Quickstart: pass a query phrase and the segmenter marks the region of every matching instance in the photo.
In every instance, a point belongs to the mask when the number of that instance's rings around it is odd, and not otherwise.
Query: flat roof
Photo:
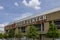
[[[58,11],[60,11],[60,7],[56,8],[54,8],[51,10],[46,11],[48,12],[38,13],[34,15],[29,16],[25,18],[15,21],[15,23],[26,20],[39,16],[40,16],[52,13]]]
[[[11,24],[20,22],[26,20],[39,16],[40,16],[48,14],[55,12],[60,11],[60,7],[56,7],[58,8],[54,8],[45,12],[34,14],[36,15],[32,15],[21,19],[13,22],[7,25],[11,25]]]

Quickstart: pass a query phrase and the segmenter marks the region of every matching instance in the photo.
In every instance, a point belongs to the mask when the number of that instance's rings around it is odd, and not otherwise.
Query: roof
[[[30,19],[35,17],[44,15],[52,13],[58,11],[60,11],[60,7],[56,8],[55,8],[51,10],[46,11],[48,12],[38,13],[36,14],[22,19],[16,21],[16,23],[22,21]]]
[[[28,17],[15,21],[7,25],[11,25],[11,24],[20,22],[26,20],[30,19],[35,17],[44,15],[54,13],[52,12],[60,11],[60,7],[56,8],[54,8],[51,10],[45,11],[47,12],[38,13],[34,15],[32,15]]]

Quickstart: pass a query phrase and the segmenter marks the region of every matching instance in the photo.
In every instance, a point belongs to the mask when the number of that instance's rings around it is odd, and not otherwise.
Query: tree
[[[52,24],[51,22],[48,32],[46,34],[47,37],[52,38],[54,39],[53,40],[55,39],[53,38],[56,38],[60,37],[60,33],[58,31],[57,27],[52,20]]]
[[[0,33],[0,34],[0,39],[4,40],[3,39],[2,33]]]
[[[27,32],[27,35],[25,35],[29,38],[33,38],[33,40],[39,37],[39,33],[40,34],[38,30],[35,26],[32,25],[32,27],[31,25]]]
[[[15,35],[15,37],[19,39],[20,40],[21,40],[21,39],[23,35],[22,36],[22,32],[23,31],[19,30],[18,31]]]
[[[9,36],[5,33],[2,34],[3,38],[7,39],[8,37]]]
[[[6,33],[0,33],[0,39],[4,40],[3,39],[3,38],[7,39],[7,37],[8,37]]]
[[[2,39],[2,33],[0,33],[0,39]]]
[[[11,38],[14,38],[15,32],[15,30],[11,29],[9,29],[8,37]],[[12,39],[12,40],[13,40],[14,39]]]

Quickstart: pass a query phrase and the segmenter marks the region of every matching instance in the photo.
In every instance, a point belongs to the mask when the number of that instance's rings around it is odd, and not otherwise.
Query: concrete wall
[[[60,19],[60,11],[56,12],[54,12],[50,14],[45,15],[47,16],[47,21],[56,20]]]

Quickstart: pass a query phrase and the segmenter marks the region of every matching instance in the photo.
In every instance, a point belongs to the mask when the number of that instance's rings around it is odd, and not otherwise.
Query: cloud
[[[0,6],[0,10],[3,10],[5,8],[2,6]]]
[[[23,14],[19,17],[15,18],[15,20],[19,20],[27,17],[33,15],[32,13],[26,12],[28,13]]]
[[[15,2],[14,4],[15,6],[19,6],[18,2]]]
[[[22,3],[26,6],[36,9],[36,10],[41,9],[40,4],[42,3],[38,0],[33,0],[29,1],[29,2],[28,4],[26,0],[23,0]]]
[[[8,22],[0,24],[0,30],[4,31],[4,26],[8,25]]]

